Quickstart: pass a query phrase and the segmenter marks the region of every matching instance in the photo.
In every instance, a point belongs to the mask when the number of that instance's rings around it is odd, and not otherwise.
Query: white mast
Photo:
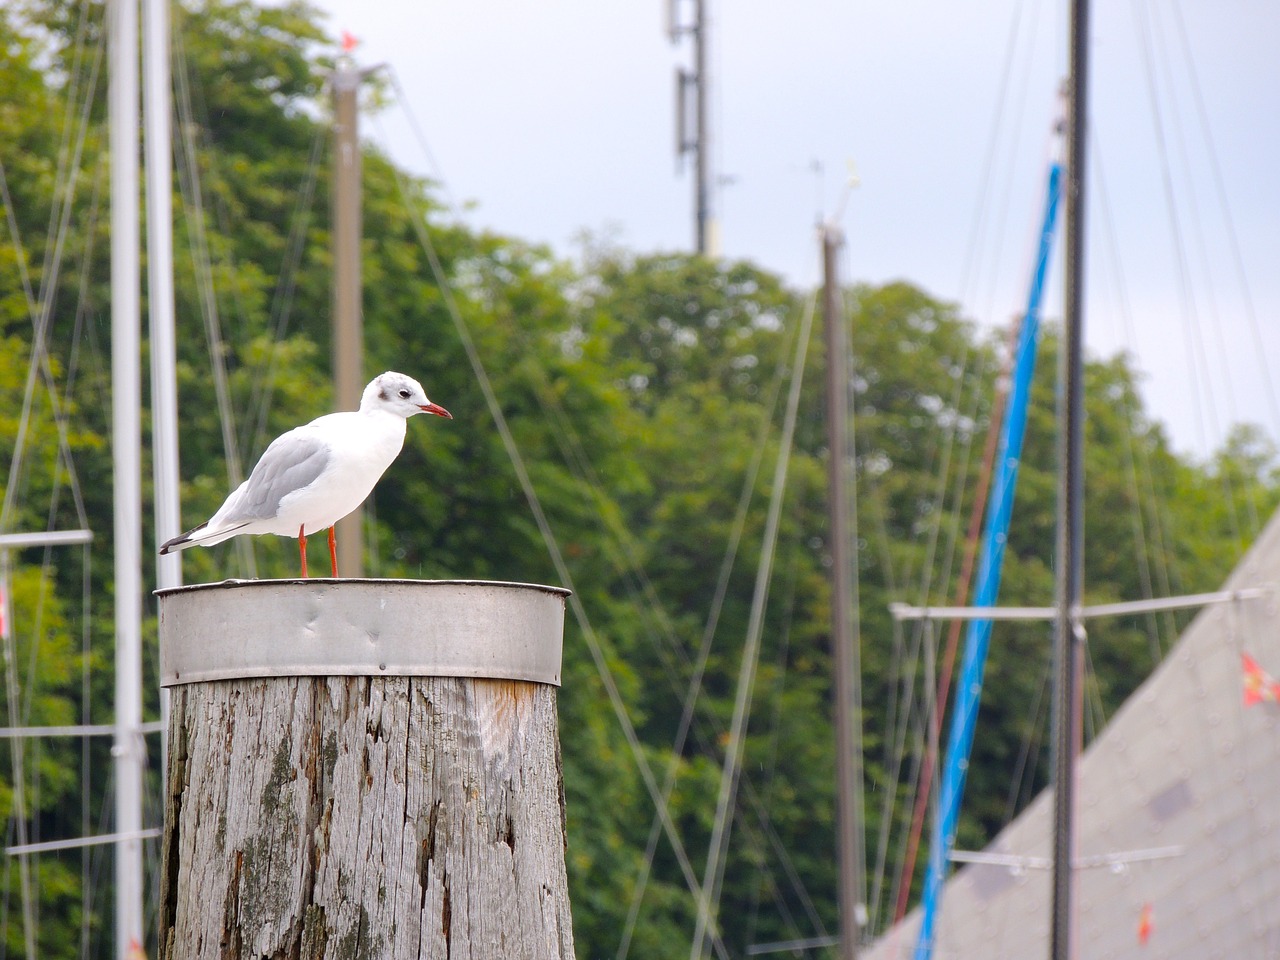
[[[127,836],[115,845],[116,957],[125,958],[132,943],[144,944],[142,900],[143,888],[142,841],[136,837],[141,828],[143,749],[141,737],[141,562],[140,309],[138,0],[111,0],[110,52],[111,250],[112,382],[115,626],[115,723],[116,831]]]
[[[143,14],[143,107],[145,163],[149,330],[150,344],[154,529],[154,547],[181,533],[177,410],[175,302],[174,298],[171,140],[170,0],[145,0]],[[181,553],[155,554],[157,588],[164,589],[182,585]],[[162,782],[167,781],[167,736],[169,713],[169,690],[160,688]]]
[[[174,302],[171,131],[170,30],[168,0],[145,0],[143,15],[143,116],[145,128],[146,207],[149,323],[151,368],[155,536],[157,545],[181,533],[177,412],[175,306]],[[176,552],[157,558],[157,585],[162,589],[182,585],[181,553]]]

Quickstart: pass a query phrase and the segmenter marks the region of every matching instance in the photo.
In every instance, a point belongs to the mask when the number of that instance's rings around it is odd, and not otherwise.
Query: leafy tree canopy
[[[797,333],[810,296],[753,264],[589,246],[580,261],[454,222],[425,181],[407,174],[370,146],[364,158],[364,302],[369,374],[393,367],[417,376],[457,419],[411,425],[406,449],[372,499],[369,570],[381,576],[558,580],[464,343],[474,344],[653,770],[675,774],[671,814],[698,869],[705,854],[761,545]],[[110,719],[111,543],[110,366],[102,4],[32,0],[0,10],[0,156],[12,205],[0,231],[0,451],[8,465],[24,435],[6,529],[79,525],[81,510],[97,537],[90,561],[22,555],[13,582],[26,723]],[[177,284],[184,522],[204,520],[275,434],[330,409],[330,256],[324,87],[330,51],[313,7],[207,0],[182,6],[175,18]],[[885,793],[902,796],[924,729],[895,712],[923,699],[918,640],[887,615],[891,601],[951,601],[1003,350],[951,305],[906,281],[844,290],[852,339],[868,838],[887,830],[894,860],[910,804],[882,805]],[[834,931],[833,779],[821,343],[809,350],[721,904],[729,954],[740,957],[751,943]],[[1099,600],[1215,588],[1275,505],[1280,484],[1274,443],[1246,425],[1206,464],[1179,457],[1142,406],[1131,362],[1119,356],[1088,364],[1086,590]],[[687,948],[696,909],[668,844],[660,839],[645,865],[654,809],[578,627],[568,626],[560,706],[576,947],[581,957],[613,955],[644,875],[630,956],[665,957]],[[981,845],[1044,781],[1043,717],[1032,711],[1049,665],[1043,628],[1003,626],[996,632],[961,841]],[[1045,334],[1001,597],[1009,603],[1044,603],[1053,592],[1055,337]],[[1092,638],[1091,694],[1105,713],[1116,708],[1170,645],[1178,625],[1131,621]],[[83,918],[94,957],[109,954],[100,896],[81,918],[78,860],[40,859],[41,957],[77,956]],[[26,758],[31,832],[71,836],[80,830],[80,748],[58,744]],[[292,545],[272,539],[187,552],[187,581],[294,574]],[[45,303],[53,398],[38,376],[23,428],[33,335]],[[674,739],[705,640],[707,659],[689,737],[677,751]],[[107,747],[92,747],[89,810],[103,808]],[[0,812],[14,816],[14,779],[0,764]],[[7,949],[22,950],[20,924],[10,914]],[[87,577],[96,598],[88,611],[76,607]],[[46,255],[62,222],[61,261]],[[873,924],[883,924],[891,897],[881,895]],[[896,753],[906,721],[906,767]]]

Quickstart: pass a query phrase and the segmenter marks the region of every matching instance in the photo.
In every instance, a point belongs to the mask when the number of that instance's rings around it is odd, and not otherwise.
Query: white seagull
[[[298,537],[303,577],[307,577],[306,535],[327,527],[333,576],[338,577],[334,524],[359,506],[403,447],[407,418],[424,411],[452,420],[450,412],[429,400],[419,382],[401,373],[384,372],[365,388],[358,411],[329,414],[286,432],[270,444],[248,477],[208,521],[160,546],[161,555],[195,545],[212,545],[242,534],[272,534]]]

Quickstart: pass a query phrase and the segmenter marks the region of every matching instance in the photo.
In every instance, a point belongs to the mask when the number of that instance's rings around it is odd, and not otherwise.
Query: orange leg
[[[306,547],[305,524],[300,526],[298,538],[299,542],[301,566],[301,577],[308,578],[308,573]]]
[[[328,541],[331,560],[332,575],[334,579],[338,578],[338,571],[336,553],[336,545],[335,528],[331,526],[328,532]]]

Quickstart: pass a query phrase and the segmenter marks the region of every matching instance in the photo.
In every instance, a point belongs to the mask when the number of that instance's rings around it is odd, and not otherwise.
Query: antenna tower
[[[711,182],[708,115],[707,22],[706,12],[707,0],[667,0],[667,33],[672,43],[678,43],[685,37],[693,38],[693,70],[676,67],[676,152],[678,163],[689,153],[694,157],[694,226],[695,248],[698,253],[714,257],[719,255],[718,225],[711,212]],[[691,6],[691,21],[686,23],[681,6]]]

